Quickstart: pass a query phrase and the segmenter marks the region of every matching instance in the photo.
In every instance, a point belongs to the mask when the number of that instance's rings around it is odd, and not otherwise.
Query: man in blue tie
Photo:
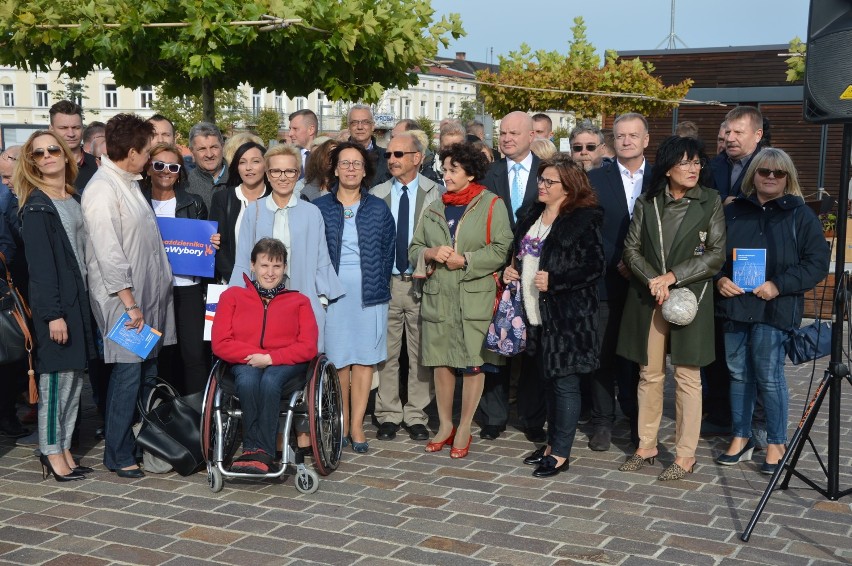
[[[513,230],[518,219],[522,218],[529,206],[536,201],[538,192],[537,181],[539,159],[529,150],[534,137],[533,119],[524,112],[516,111],[508,114],[501,120],[499,130],[499,148],[505,159],[496,160],[489,169],[482,184],[501,197],[508,207],[510,224]],[[485,387],[479,407],[483,417],[480,437],[489,440],[496,439],[505,428],[509,414],[509,376],[514,362],[507,366],[498,374],[489,374],[485,382]],[[538,394],[527,395],[527,383],[537,380],[538,376],[524,375],[523,384],[518,391],[518,411],[521,424],[532,441],[545,441],[543,427],[546,415],[545,407]]]
[[[372,189],[372,194],[385,200],[393,215],[396,225],[397,238],[395,260],[392,270],[391,299],[389,307],[387,339],[388,355],[386,361],[378,365],[379,379],[374,415],[379,424],[377,435],[378,440],[392,440],[401,426],[407,427],[411,440],[427,440],[429,436],[425,409],[432,399],[432,371],[420,365],[420,318],[419,281],[412,279],[413,268],[408,261],[408,248],[423,210],[432,202],[440,198],[443,188],[417,172],[423,160],[424,149],[417,137],[409,131],[394,134],[384,154],[392,178]],[[407,344],[408,367],[400,369],[400,357],[403,343]],[[407,387],[404,404],[400,394],[400,380],[407,374]]]

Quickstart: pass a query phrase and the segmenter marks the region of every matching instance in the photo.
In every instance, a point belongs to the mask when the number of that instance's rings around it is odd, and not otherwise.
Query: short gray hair
[[[207,122],[199,122],[190,128],[189,137],[189,144],[191,149],[194,142],[194,138],[197,136],[201,136],[205,137],[210,136],[216,136],[220,144],[224,144],[223,136],[218,127],[211,123]]]
[[[409,131],[403,132],[395,136],[394,135],[394,139],[401,139],[406,138],[410,140],[414,149],[418,152],[422,154],[424,151],[424,146],[421,140],[417,134],[418,130]]]
[[[364,110],[369,112],[371,121],[373,118],[373,113],[371,107],[367,105],[363,104],[356,104],[349,108],[347,115],[347,122],[351,120],[351,115],[353,111],[358,110]]]
[[[583,120],[582,122],[578,123],[569,135],[569,142],[572,142],[579,135],[583,133],[588,133],[597,136],[599,144],[603,144],[605,141],[604,135],[599,127],[595,125],[589,120]]]
[[[640,120],[643,124],[645,131],[648,132],[649,128],[647,120],[642,114],[634,112],[630,112],[621,114],[616,117],[613,124],[613,130],[617,124],[623,121],[632,120]]]

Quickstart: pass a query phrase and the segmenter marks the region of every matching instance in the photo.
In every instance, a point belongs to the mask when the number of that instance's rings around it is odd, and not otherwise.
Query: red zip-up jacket
[[[265,305],[250,280],[244,276],[246,287],[231,287],[220,296],[212,329],[212,347],[214,354],[229,364],[244,364],[246,356],[259,353],[270,354],[273,365],[293,365],[308,362],[317,356],[318,327],[308,298],[297,291],[285,291]]]

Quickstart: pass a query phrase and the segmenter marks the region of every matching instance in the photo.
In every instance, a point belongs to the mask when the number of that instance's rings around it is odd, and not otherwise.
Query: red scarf
[[[442,200],[445,205],[454,206],[466,206],[487,187],[474,182],[472,182],[465,188],[456,192],[447,192],[442,195]]]

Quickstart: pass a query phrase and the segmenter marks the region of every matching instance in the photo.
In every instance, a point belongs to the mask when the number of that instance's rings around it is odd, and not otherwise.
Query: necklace
[[[536,229],[536,236],[532,238],[529,234],[525,235],[520,244],[520,250],[517,256],[518,259],[523,259],[524,256],[529,255],[536,257],[540,257],[543,245],[543,241],[547,236],[553,224],[545,225],[540,217],[537,222],[538,226]]]
[[[350,219],[354,217],[355,215],[355,211],[351,208],[346,207],[348,208],[344,208],[344,210],[343,215],[345,219]]]

